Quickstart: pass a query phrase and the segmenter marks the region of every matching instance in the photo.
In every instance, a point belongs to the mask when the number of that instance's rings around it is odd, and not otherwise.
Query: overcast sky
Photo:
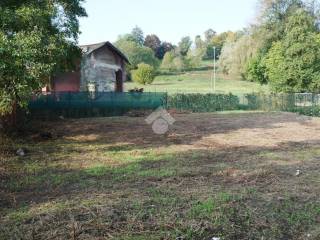
[[[133,27],[138,26],[143,30],[145,35],[154,33],[158,35],[160,39],[177,44],[182,36],[191,36],[192,38],[210,28],[218,32],[240,30],[248,25],[254,18],[257,2],[257,0],[87,0],[84,5],[89,16],[80,20],[80,28],[82,33],[79,39],[79,44],[87,44],[108,41],[114,42],[120,34],[129,33]]]

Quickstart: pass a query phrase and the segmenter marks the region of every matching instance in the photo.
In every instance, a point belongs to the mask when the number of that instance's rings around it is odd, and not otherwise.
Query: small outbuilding
[[[98,92],[112,92],[110,91],[122,92],[124,88],[124,83],[127,76],[125,67],[129,62],[127,57],[122,52],[109,42],[101,42],[103,43],[79,46],[82,50],[83,54],[80,65],[77,71],[59,74],[52,79],[50,85],[44,91],[63,92],[95,91]]]

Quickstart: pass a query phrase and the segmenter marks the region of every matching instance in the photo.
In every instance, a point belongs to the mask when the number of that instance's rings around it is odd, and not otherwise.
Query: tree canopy
[[[150,65],[156,68],[158,67],[159,63],[158,59],[156,58],[152,49],[148,47],[142,46],[144,45],[139,45],[137,42],[128,40],[129,39],[124,37],[120,37],[115,44],[115,46],[119,48],[128,58],[130,62],[130,65],[128,66],[128,70],[136,69],[140,63],[145,63]]]
[[[285,24],[286,33],[282,40],[275,42],[272,46],[266,57],[266,66],[270,83],[275,91],[290,92],[301,92],[314,91],[318,92],[320,88],[320,35],[315,27],[314,20],[307,12],[302,9],[298,9],[293,15],[289,17],[286,26]]]
[[[188,52],[189,51],[192,44],[192,42],[189,36],[185,37],[183,37],[179,43],[178,46],[179,52],[182,56],[186,56]]]
[[[228,41],[224,44],[221,56],[219,61],[221,69],[226,73],[235,73],[250,81],[256,81],[264,84],[269,82],[274,92],[305,92],[309,91],[320,92],[319,59],[319,7],[316,0],[305,1],[301,0],[260,0],[260,7],[256,23],[244,32],[244,36],[236,39],[236,41]]]
[[[84,0],[26,0],[22,1],[18,0],[2,0],[0,3],[0,115],[4,115],[11,112],[16,104],[22,106],[26,106],[28,98],[34,91],[39,91],[49,80],[51,75],[59,71],[72,68],[76,58],[79,58],[81,52],[77,46],[77,42],[79,31],[79,26],[78,17],[86,16],[86,13],[81,4]]]
[[[144,42],[144,34],[141,28],[137,26],[133,28],[131,32],[131,37],[133,41],[142,46]]]

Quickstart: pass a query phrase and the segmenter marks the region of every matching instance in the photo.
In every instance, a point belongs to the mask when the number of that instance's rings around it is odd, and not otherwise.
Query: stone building
[[[107,92],[113,91],[122,92],[124,88],[123,86],[126,78],[126,72],[125,65],[129,63],[127,57],[118,49],[109,42],[104,42],[96,44],[79,46],[83,52],[83,56],[80,64],[79,71],[59,74],[52,79],[50,87],[46,88],[46,91],[66,92],[90,91]]]

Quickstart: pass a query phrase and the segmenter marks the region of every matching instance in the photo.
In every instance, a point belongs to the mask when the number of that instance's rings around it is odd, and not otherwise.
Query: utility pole
[[[211,88],[212,92],[216,92],[216,47],[213,47],[214,51],[214,66],[213,73],[211,75]]]
[[[216,47],[214,47],[214,86],[213,91],[216,92]]]

